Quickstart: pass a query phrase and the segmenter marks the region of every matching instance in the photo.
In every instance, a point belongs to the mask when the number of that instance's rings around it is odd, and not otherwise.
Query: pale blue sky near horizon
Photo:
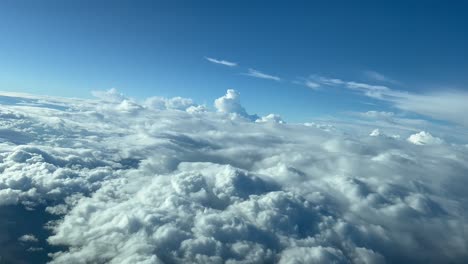
[[[61,96],[90,97],[92,90],[105,90],[115,88],[128,96],[140,99],[151,96],[188,97],[211,106],[214,99],[223,95],[229,87],[240,92],[242,102],[250,113],[266,114],[273,112],[293,121],[306,121],[311,117],[347,111],[395,111],[392,104],[337,85],[323,85],[323,78],[334,78],[350,82],[387,87],[394,90],[417,94],[433,93],[450,90],[468,91],[468,36],[466,32],[468,24],[468,1],[292,1],[285,2],[251,1],[40,1],[7,1],[0,2],[0,90]]]

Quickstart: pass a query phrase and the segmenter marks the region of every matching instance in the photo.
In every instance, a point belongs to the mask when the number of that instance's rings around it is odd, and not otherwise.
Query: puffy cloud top
[[[192,99],[185,98],[179,97],[175,97],[170,99],[159,97],[151,97],[145,100],[145,106],[149,107],[150,109],[163,110],[168,109],[185,110],[192,106],[196,106],[195,105]]]
[[[255,122],[260,123],[278,123],[282,124],[285,123],[279,115],[274,114],[270,114],[266,116],[264,116],[256,120]]]
[[[432,136],[430,133],[423,131],[420,132],[415,134],[410,135],[407,140],[412,143],[416,145],[433,145],[442,144],[443,142],[443,140],[439,138]]]
[[[379,129],[375,129],[368,135],[373,136],[381,136],[382,134]]]
[[[215,100],[214,105],[218,112],[237,115],[246,118],[255,120],[257,116],[248,115],[244,107],[240,104],[240,100],[239,98],[240,94],[236,91],[232,89],[228,89],[225,95]]]

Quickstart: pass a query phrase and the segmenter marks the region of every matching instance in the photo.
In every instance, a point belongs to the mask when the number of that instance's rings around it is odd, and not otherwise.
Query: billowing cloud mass
[[[239,97],[240,96],[238,92],[232,89],[227,90],[227,91],[225,95],[215,100],[214,105],[218,112],[226,114],[230,114],[233,117],[241,117],[254,120],[257,119],[257,115],[250,115],[246,112],[245,108],[241,105]]]
[[[468,156],[467,137],[464,143],[451,142],[446,135],[409,129],[401,121],[391,133],[402,137],[384,136],[388,129],[375,122],[372,131],[360,124],[328,123],[286,124],[276,114],[253,119],[240,103],[239,94],[232,89],[215,101],[215,112],[184,98],[152,98],[140,103],[113,90],[97,94],[102,98],[85,100],[3,94],[0,107],[0,260],[12,263],[207,263],[468,263],[468,191]],[[394,118],[394,114],[370,112],[368,118],[381,117]]]
[[[169,99],[161,97],[151,97],[147,99],[146,99],[143,105],[151,109],[160,110],[172,109],[181,110],[185,110],[189,108],[190,107],[195,106],[194,102],[190,99],[186,98],[178,97],[171,98]]]

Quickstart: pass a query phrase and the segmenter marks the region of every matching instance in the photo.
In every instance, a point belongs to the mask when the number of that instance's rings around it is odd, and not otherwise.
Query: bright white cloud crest
[[[468,261],[467,222],[468,147],[452,144],[426,132],[402,134],[403,138],[381,136],[385,128],[378,128],[373,136],[344,133],[332,125],[302,124],[285,124],[275,115],[252,119],[241,105],[237,91],[228,90],[226,94],[215,101],[216,112],[209,111],[188,99],[151,98],[141,104],[111,90],[112,100],[80,100],[48,98],[47,104],[19,105],[18,101],[38,101],[32,98],[4,97],[12,103],[0,105],[0,212],[11,220],[20,223],[24,215],[35,214],[18,234],[5,232],[9,228],[6,222],[0,222],[0,256],[7,261],[13,259],[12,250],[5,247],[13,241],[36,257],[52,252],[50,262],[55,263],[402,263],[463,263]],[[44,226],[50,229],[50,233],[44,233]],[[233,113],[244,118],[231,118]]]
[[[424,131],[421,131],[421,132],[414,134],[411,135],[407,140],[412,143],[417,145],[438,144],[442,144],[443,142],[441,139],[433,136],[429,133]]]

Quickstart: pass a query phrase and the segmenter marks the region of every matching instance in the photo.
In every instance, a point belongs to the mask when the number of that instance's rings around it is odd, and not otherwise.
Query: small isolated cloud
[[[369,134],[369,136],[378,137],[376,136],[381,136],[382,134],[379,129],[375,129]]]
[[[30,234],[26,234],[22,236],[17,239],[21,242],[28,243],[35,243],[39,241],[34,235]]]
[[[206,57],[204,58],[210,62],[217,64],[219,64],[230,67],[234,67],[238,65],[237,63],[224,60],[219,60],[214,58]]]
[[[280,81],[281,79],[280,77],[264,73],[257,70],[253,69],[250,68],[246,74],[245,72],[245,75],[257,78],[272,80],[276,81]]]

